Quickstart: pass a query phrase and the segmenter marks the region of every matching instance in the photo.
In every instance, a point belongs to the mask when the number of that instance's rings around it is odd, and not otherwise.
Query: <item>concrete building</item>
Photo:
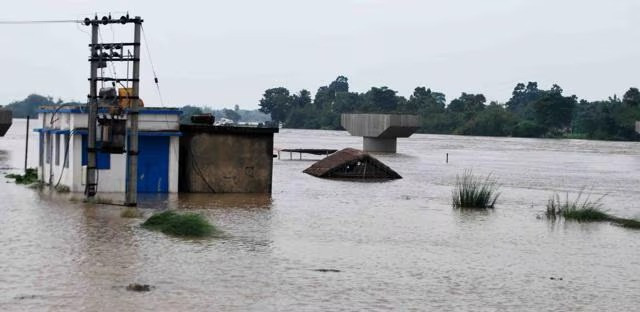
[[[0,136],[4,136],[9,129],[12,124],[12,111],[6,109],[0,108]]]
[[[203,125],[182,125],[180,129],[183,135],[180,141],[180,192],[201,193],[271,193],[272,189],[273,154],[273,143],[274,133],[278,132],[277,128],[234,127]]]
[[[397,138],[408,138],[420,128],[419,116],[413,115],[381,114],[341,114],[341,125],[353,136],[359,136],[363,137],[363,150],[367,152],[396,153],[397,147]]]
[[[42,182],[53,185],[58,184],[68,186],[72,192],[83,192],[85,188],[87,158],[87,139],[88,115],[85,106],[71,106],[62,108],[50,107],[43,107],[38,111],[39,137],[39,160],[38,173]],[[171,108],[140,108],[139,121],[140,134],[139,138],[138,193],[173,193],[178,192],[179,143],[180,132],[179,125],[180,110]],[[98,192],[125,192],[126,180],[126,154],[112,154],[99,152],[97,158]],[[100,108],[99,115],[106,114],[106,110]]]

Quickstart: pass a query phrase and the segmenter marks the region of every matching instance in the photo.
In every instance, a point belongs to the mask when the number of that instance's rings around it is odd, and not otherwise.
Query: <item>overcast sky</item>
[[[0,14],[0,20],[79,19],[94,13],[127,11],[142,16],[151,54],[158,74],[165,106],[199,105],[220,108],[237,104],[244,108],[256,108],[265,88],[283,86],[294,92],[306,88],[314,93],[319,86],[327,84],[339,75],[348,76],[352,91],[364,92],[372,86],[387,86],[408,97],[417,85],[445,92],[449,101],[464,92],[483,93],[490,100],[506,101],[517,82],[537,81],[545,89],[557,82],[568,93],[587,99],[599,99],[622,93],[631,86],[640,86],[640,3],[636,0],[351,0],[291,0],[177,1],[141,0],[132,1],[46,0],[23,0],[6,2]],[[67,100],[86,100],[89,70],[88,57],[89,28],[74,24],[0,26],[0,104],[21,99],[33,92]],[[143,54],[141,96],[147,106],[160,106],[148,60]],[[112,41],[113,36],[127,42],[131,31],[122,32],[119,25],[102,29],[103,41]]]

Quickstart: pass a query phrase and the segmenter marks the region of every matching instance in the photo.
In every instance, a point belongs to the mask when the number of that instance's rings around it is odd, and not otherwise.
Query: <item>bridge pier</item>
[[[388,153],[396,153],[397,149],[397,138],[405,138],[410,137],[413,133],[419,129],[419,117],[415,115],[377,114],[343,114],[341,117],[341,124],[351,135],[363,137],[363,151],[367,152]]]

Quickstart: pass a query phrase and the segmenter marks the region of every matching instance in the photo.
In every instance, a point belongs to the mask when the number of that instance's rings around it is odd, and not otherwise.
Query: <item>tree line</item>
[[[560,86],[554,85],[548,90],[541,89],[536,82],[518,83],[513,90],[511,98],[505,103],[489,102],[483,94],[464,93],[447,103],[445,94],[423,87],[417,87],[409,98],[398,96],[396,91],[386,87],[373,87],[365,93],[350,92],[347,77],[341,76],[326,86],[320,86],[313,99],[307,89],[293,94],[283,86],[266,90],[259,103],[260,111],[270,115],[273,122],[289,128],[340,130],[340,114],[345,113],[392,113],[421,115],[421,132],[437,134],[459,134],[463,135],[564,138],[576,138],[610,140],[639,140],[640,136],[635,131],[635,121],[640,119],[640,91],[636,88],[630,88],[621,99],[614,95],[606,100],[594,101],[579,100],[576,95],[566,95]]]

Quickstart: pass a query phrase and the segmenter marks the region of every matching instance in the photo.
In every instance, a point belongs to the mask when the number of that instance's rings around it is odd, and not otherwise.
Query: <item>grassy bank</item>
[[[201,215],[192,213],[180,214],[170,211],[155,214],[143,223],[142,226],[151,230],[161,231],[163,233],[170,235],[184,237],[206,237],[214,234],[219,231],[212,225]]]
[[[496,180],[490,175],[485,178],[474,176],[471,171],[465,171],[462,176],[457,176],[455,187],[452,194],[452,204],[454,208],[484,209],[489,208],[494,208],[500,194],[498,192],[499,187]]]

